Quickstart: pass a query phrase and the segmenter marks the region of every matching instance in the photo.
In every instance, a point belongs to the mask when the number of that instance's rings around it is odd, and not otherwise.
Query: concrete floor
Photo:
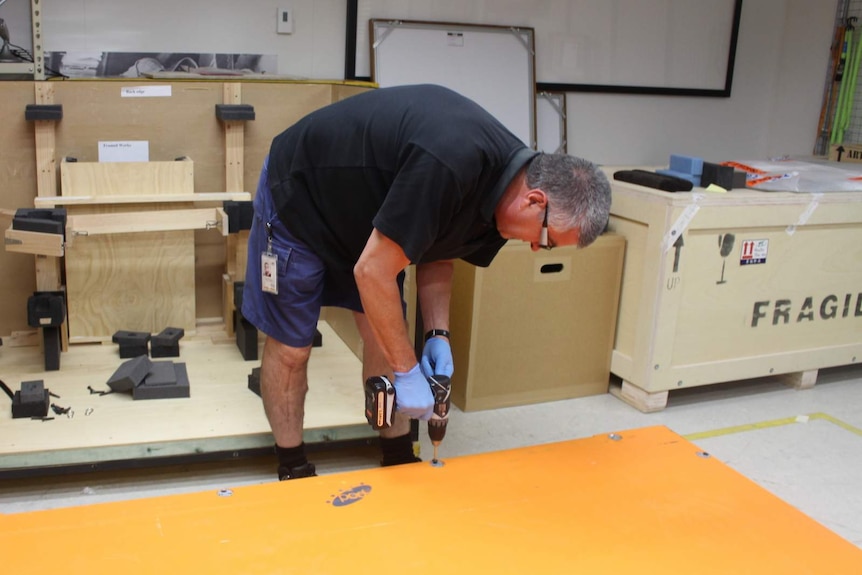
[[[570,439],[661,424],[692,441],[713,456],[856,545],[862,545],[862,365],[821,370],[815,388],[798,392],[773,379],[752,380],[671,392],[667,408],[659,413],[643,414],[609,394],[519,407],[465,413],[454,407],[440,454],[441,459]],[[275,480],[273,458],[250,458],[224,462],[4,481],[0,498],[0,513],[14,513],[269,482]],[[358,447],[314,453],[312,457],[321,475],[377,466],[379,457],[375,447]],[[432,454],[423,423],[420,433],[421,451],[426,461]]]

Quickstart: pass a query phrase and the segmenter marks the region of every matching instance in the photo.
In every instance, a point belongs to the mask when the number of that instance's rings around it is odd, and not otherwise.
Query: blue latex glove
[[[446,339],[438,337],[432,337],[426,342],[422,353],[421,362],[421,367],[424,374],[428,377],[435,375],[444,375],[451,378],[454,371],[454,364],[450,344]]]
[[[433,413],[434,399],[429,382],[423,374],[418,362],[409,372],[394,372],[395,379],[394,384],[396,395],[396,407],[398,411],[412,418],[423,420],[429,420]]]

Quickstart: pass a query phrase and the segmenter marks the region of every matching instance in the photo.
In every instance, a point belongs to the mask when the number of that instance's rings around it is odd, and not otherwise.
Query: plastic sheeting
[[[725,162],[724,165],[729,165],[747,174],[747,188],[765,191],[816,193],[862,191],[862,164],[852,167],[848,165],[840,167],[834,164],[801,161],[792,159],[777,161],[743,161]]]

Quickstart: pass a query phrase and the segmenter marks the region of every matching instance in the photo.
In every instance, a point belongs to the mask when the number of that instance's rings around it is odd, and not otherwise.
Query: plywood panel
[[[119,162],[111,163],[87,162],[63,162],[61,169],[61,188],[64,196],[140,196],[170,194],[182,195],[194,193],[194,161],[183,161]]]
[[[170,161],[186,155],[195,162],[195,192],[223,192],[225,152],[222,127],[215,117],[215,105],[223,102],[223,89],[221,83],[191,82],[172,82],[170,97],[121,98],[121,89],[142,84],[137,80],[124,81],[75,81],[59,83],[55,90],[55,103],[63,105],[64,117],[57,130],[57,149],[61,157],[73,156],[80,161],[95,162],[98,158],[98,141],[144,140],[149,142],[150,161]],[[149,85],[159,85],[150,80]]]
[[[332,87],[327,84],[299,84],[249,83],[243,86],[243,103],[254,106],[256,117],[254,121],[246,123],[245,139],[244,143],[245,154],[244,180],[247,191],[254,193],[258,183],[261,167],[264,159],[268,154],[272,139],[278,134],[309,113],[331,102]]]
[[[3,562],[10,573],[56,573],[56,561],[38,560],[47,548],[71,572],[254,574],[284,573],[379,574],[390,567],[416,573],[588,573],[592,575],[779,573],[783,575],[855,573],[862,562],[861,550],[664,427],[653,427],[577,440],[451,459],[439,468],[427,462],[189,494],[5,516],[0,524],[0,538],[10,550]]]
[[[195,330],[194,279],[194,236],[192,231],[150,232],[76,238],[68,247],[66,256],[68,305],[71,341],[75,342],[108,338],[118,330],[144,331],[155,334],[167,327],[180,327],[188,331]]]

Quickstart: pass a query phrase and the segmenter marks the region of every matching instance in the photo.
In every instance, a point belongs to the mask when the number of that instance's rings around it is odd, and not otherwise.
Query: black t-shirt
[[[334,274],[350,271],[358,259],[374,227],[401,247],[413,264],[459,258],[478,266],[487,266],[505,242],[494,226],[493,212],[507,185],[534,153],[479,105],[441,86],[421,85],[378,89],[366,92],[312,112],[272,140],[269,163],[269,184],[280,217],[291,232],[317,252]]]

